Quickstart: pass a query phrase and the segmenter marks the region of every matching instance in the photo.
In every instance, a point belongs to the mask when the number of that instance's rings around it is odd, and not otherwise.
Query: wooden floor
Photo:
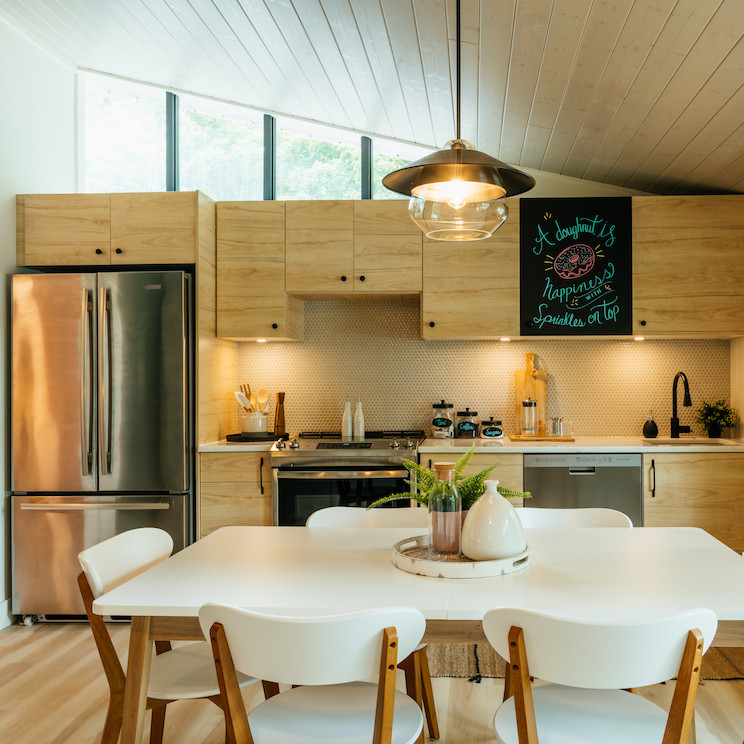
[[[82,624],[40,624],[30,628],[15,625],[0,632],[0,741],[16,744],[92,744],[98,741],[105,713],[107,689],[89,627]],[[493,744],[492,718],[502,694],[502,684],[495,680],[485,680],[479,685],[464,679],[433,679],[443,744]],[[697,701],[697,744],[741,744],[744,740],[744,680],[706,681],[699,691]],[[224,744],[224,729],[220,711],[208,701],[185,701],[169,705],[165,735],[166,744]],[[671,682],[641,690],[642,694],[663,706],[671,701],[674,686]],[[113,625],[112,634],[122,657],[127,653],[128,625]],[[264,698],[259,685],[245,691],[246,703],[250,708]]]

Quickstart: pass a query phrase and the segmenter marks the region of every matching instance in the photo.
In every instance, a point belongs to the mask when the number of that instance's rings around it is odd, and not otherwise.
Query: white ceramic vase
[[[485,480],[486,491],[469,510],[462,529],[461,545],[463,554],[472,560],[493,560],[511,557],[520,553],[526,549],[526,542],[521,521],[513,505],[497,491],[498,480]]]

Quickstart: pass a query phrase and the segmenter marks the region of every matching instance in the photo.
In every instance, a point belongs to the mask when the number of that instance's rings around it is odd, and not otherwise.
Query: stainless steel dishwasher
[[[565,455],[547,454],[543,455],[524,455],[524,489],[532,493],[532,498],[525,501],[525,507],[576,508],[598,507],[615,509],[624,513],[632,520],[634,526],[642,526],[642,454],[569,454]]]

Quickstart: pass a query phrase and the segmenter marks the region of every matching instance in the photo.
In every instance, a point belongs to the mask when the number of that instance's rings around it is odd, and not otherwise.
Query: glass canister
[[[521,435],[532,436],[537,436],[539,431],[538,428],[537,401],[529,397],[522,401],[521,430]]]
[[[457,421],[455,433],[456,438],[477,438],[479,429],[477,420],[478,412],[472,412],[466,407],[465,411],[457,412]]]
[[[441,403],[433,405],[434,413],[432,421],[432,436],[435,438],[453,438],[453,423],[450,411],[454,405],[441,400]]]
[[[461,554],[461,537],[462,523],[461,500],[455,485],[455,472],[456,464],[452,462],[440,462],[433,465],[436,480],[430,492],[428,504],[429,532],[428,559],[432,561],[459,561]]]
[[[482,420],[480,426],[480,434],[482,438],[497,439],[501,439],[504,437],[504,433],[501,420],[495,420],[492,415],[489,420]]]

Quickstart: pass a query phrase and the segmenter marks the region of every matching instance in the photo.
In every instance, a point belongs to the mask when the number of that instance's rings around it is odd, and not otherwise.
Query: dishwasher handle
[[[568,469],[569,475],[574,476],[591,476],[595,475],[595,467],[569,467]]]

